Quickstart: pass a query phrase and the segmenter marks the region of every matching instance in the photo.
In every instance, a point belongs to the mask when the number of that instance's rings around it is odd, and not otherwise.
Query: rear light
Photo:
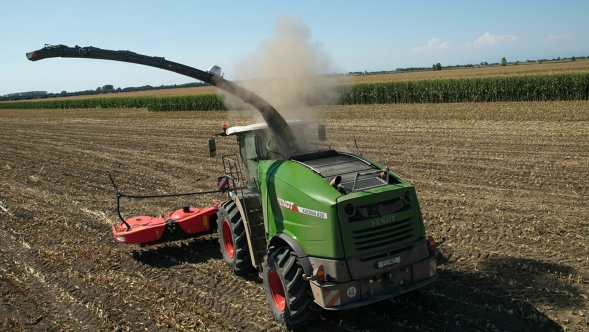
[[[432,236],[429,236],[428,239],[428,243],[429,251],[432,252],[436,250],[436,245],[435,241]]]
[[[404,198],[405,202],[410,203],[412,200],[412,196],[411,192],[408,191],[404,193]]]
[[[320,265],[317,271],[317,282],[321,283],[325,282],[325,278],[324,267],[323,265]]]
[[[344,212],[349,216],[353,216],[355,213],[355,209],[353,205],[351,204],[347,204],[344,208]]]
[[[226,131],[228,128],[227,124],[225,123],[223,123],[222,126],[222,130]]]

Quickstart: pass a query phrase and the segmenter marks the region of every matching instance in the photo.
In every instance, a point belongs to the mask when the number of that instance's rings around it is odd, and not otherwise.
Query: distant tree
[[[62,95],[67,95],[67,90],[66,92],[65,90],[60,93]]]
[[[572,56],[571,59],[571,61],[574,61],[572,62],[576,61],[576,57],[574,56]]]
[[[432,66],[432,70],[441,70],[442,68],[441,64],[439,63],[434,64]]]
[[[559,58],[558,56],[557,60],[561,60],[560,56]]]
[[[102,90],[102,88],[101,87],[97,87],[96,91],[99,92],[103,91]]]
[[[114,88],[113,85],[105,85],[102,87],[102,91],[105,92],[111,91],[115,89]]]
[[[506,58],[504,56],[501,60],[501,66],[506,66],[507,64]]]

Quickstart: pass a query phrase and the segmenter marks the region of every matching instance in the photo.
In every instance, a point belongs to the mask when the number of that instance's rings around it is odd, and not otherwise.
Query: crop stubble
[[[214,189],[217,175],[223,173],[219,158],[207,158],[206,140],[226,121],[232,126],[250,122],[251,112],[186,112],[152,113],[142,110],[0,110],[0,302],[0,329],[29,330],[282,330],[269,312],[259,279],[254,274],[243,277],[232,276],[222,261],[215,235],[147,248],[117,244],[108,226],[117,221],[114,194],[106,174],[109,170],[123,193],[140,194],[183,192]],[[329,143],[335,148],[352,151],[355,137],[364,155],[387,166],[416,186],[429,235],[447,240],[440,248],[440,280],[430,287],[400,298],[345,312],[328,312],[309,330],[371,331],[389,328],[431,330],[560,330],[587,330],[589,307],[587,299],[589,272],[588,226],[589,214],[589,102],[519,103],[339,106],[314,109],[327,123]],[[186,202],[203,207],[224,199],[222,195],[208,195],[194,198],[122,201],[122,215],[164,214]],[[233,151],[234,139],[218,139],[218,154]]]

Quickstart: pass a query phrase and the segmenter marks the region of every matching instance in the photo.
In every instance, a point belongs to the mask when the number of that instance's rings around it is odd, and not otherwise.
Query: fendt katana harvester
[[[113,227],[113,232],[119,241],[130,243],[156,243],[172,239],[197,235],[217,229],[222,255],[230,269],[239,274],[257,270],[263,279],[263,285],[271,310],[277,319],[289,328],[303,326],[317,319],[323,309],[333,310],[348,309],[391,298],[427,285],[437,279],[435,241],[430,237],[426,237],[423,219],[414,187],[384,167],[359,155],[332,150],[328,146],[306,142],[306,123],[302,121],[286,121],[274,108],[257,95],[223,78],[218,67],[206,72],[158,57],[150,57],[127,51],[114,51],[91,47],[56,45],[26,54],[31,61],[54,57],[90,58],[130,62],[164,69],[188,76],[213,85],[237,96],[260,111],[266,123],[228,128],[224,126],[222,133],[210,136],[209,147],[211,156],[215,155],[215,136],[236,136],[239,153],[222,157],[226,175],[220,178],[220,188],[227,188],[228,200],[200,210],[186,206],[160,218],[142,216],[130,218]],[[325,126],[319,126],[319,137],[324,135]],[[122,196],[115,187],[117,201]]]

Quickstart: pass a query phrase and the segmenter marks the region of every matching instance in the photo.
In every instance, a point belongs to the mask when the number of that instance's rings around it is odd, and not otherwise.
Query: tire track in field
[[[342,312],[328,312],[308,330],[358,331],[387,329],[433,331],[440,330],[509,330],[496,322],[518,323],[520,306],[527,317],[534,312],[534,304],[551,319],[572,320],[562,324],[572,331],[588,321],[576,312],[587,314],[587,302],[573,297],[587,293],[587,284],[562,286],[563,280],[552,273],[570,267],[572,273],[589,273],[582,257],[588,256],[586,222],[589,188],[586,170],[589,166],[586,122],[411,120],[398,119],[387,107],[377,106],[379,114],[361,111],[358,116],[341,119],[339,113],[329,119],[328,139],[355,152],[352,137],[356,136],[361,151],[416,185],[428,233],[449,238],[441,249],[448,259],[440,270],[440,281],[414,295]],[[72,270],[72,283],[66,282],[67,276],[59,276],[37,296],[27,291],[31,303],[72,298],[84,305],[91,303],[102,309],[111,329],[190,330],[285,330],[274,323],[260,285],[251,278],[236,277],[228,271],[218,253],[218,244],[202,238],[162,247],[141,248],[115,243],[107,225],[116,219],[112,190],[103,170],[116,168],[115,180],[120,179],[122,190],[135,193],[205,188],[222,168],[219,162],[205,158],[208,135],[228,113],[176,113],[160,114],[115,110],[85,111],[42,111],[12,116],[0,132],[6,149],[0,152],[0,201],[13,215],[10,226],[17,243],[23,239],[36,252],[33,263],[21,268],[6,264],[20,281],[27,277],[36,285],[41,282],[25,270],[29,268],[53,271],[49,265]],[[55,317],[43,314],[39,329],[70,330],[78,321],[66,318],[60,310]],[[137,211],[150,214],[151,209],[172,210],[176,202],[147,203],[134,201],[123,205],[123,214]],[[79,303],[70,306],[78,320],[90,319]],[[547,330],[553,327],[531,319],[521,321]],[[236,144],[217,141],[219,151],[227,151]],[[25,304],[14,307],[22,312],[34,306]],[[196,199],[197,204],[207,205],[212,198]],[[0,256],[13,258],[12,251],[0,251]],[[212,179],[208,183],[191,181],[195,178]],[[7,218],[0,210],[0,226]],[[14,298],[27,300],[26,296],[14,293]],[[531,273],[530,265],[540,266]]]
[[[216,310],[223,317],[243,317],[243,315],[238,315],[232,307],[231,300],[236,294],[239,287],[234,285],[232,286],[226,282],[218,282],[214,284],[217,286],[203,296],[200,296],[200,303],[204,303],[206,307],[209,307]],[[163,281],[158,280],[159,274],[151,274],[148,279],[150,279],[149,283],[157,285],[170,284]],[[77,223],[73,223],[73,227],[80,229],[87,228]],[[239,319],[235,321],[236,325],[244,325],[242,321],[244,319]],[[227,295],[221,296],[222,301],[219,301],[219,294],[226,291]],[[38,197],[38,201],[47,201],[44,198]],[[177,288],[180,286],[174,285],[171,286]],[[211,301],[212,298],[218,298],[214,301]],[[62,230],[66,229],[61,225]],[[202,290],[199,294],[203,294]],[[56,228],[54,231],[58,231]]]
[[[127,325],[126,321],[149,321],[149,319],[139,318],[142,314],[133,314],[136,309],[128,307],[126,299],[113,297],[111,294],[117,285],[106,285],[94,283],[93,276],[102,274],[104,270],[112,267],[116,268],[116,259],[112,259],[116,255],[107,255],[105,260],[95,254],[106,248],[91,245],[97,238],[91,235],[82,235],[84,246],[76,245],[79,241],[64,245],[60,242],[60,247],[66,247],[68,251],[50,262],[36,260],[33,251],[52,254],[44,247],[53,247],[54,240],[50,234],[40,233],[34,238],[34,242],[24,245],[30,248],[25,256],[17,250],[15,260],[26,265],[21,270],[31,272],[45,288],[40,294],[53,294],[44,296],[48,298],[54,296],[73,306],[72,311],[56,308],[52,311],[58,312],[57,316],[71,317],[83,326],[99,326],[93,317],[103,317],[103,329]],[[62,224],[58,223],[50,227],[59,234],[67,233],[67,227]],[[19,223],[14,223],[6,228],[15,227]],[[127,319],[128,316],[134,316],[134,319]],[[57,271],[68,271],[66,273]],[[72,327],[67,329],[76,329]]]
[[[239,330],[244,329],[251,325],[256,326],[275,325],[270,313],[260,285],[246,280],[229,272],[225,264],[218,259],[206,259],[201,263],[190,263],[182,265],[174,265],[181,264],[183,252],[178,247],[180,254],[170,254],[173,248],[163,248],[168,250],[152,249],[158,252],[142,251],[141,261],[147,261],[152,265],[157,265],[159,261],[163,265],[170,261],[179,262],[165,269],[165,274],[162,268],[154,268],[144,265],[140,270],[140,274],[155,287],[161,287],[168,293],[177,293],[176,299],[187,306],[198,308],[213,315],[223,317],[228,326]],[[217,240],[204,240],[204,250],[210,251],[214,250],[218,251]],[[250,298],[248,305],[243,304],[244,298]],[[203,239],[198,239],[194,242],[201,242]],[[256,301],[252,298],[253,293],[255,297]],[[214,256],[218,256],[217,252]]]
[[[64,247],[72,248],[68,256],[73,256],[77,259],[81,256],[86,256],[85,259],[90,259],[94,263],[81,264],[83,269],[84,266],[96,266],[104,268],[109,268],[108,264],[105,264],[100,255],[96,256],[96,252],[91,248],[96,248],[101,246],[100,236],[93,236],[87,232],[87,227],[79,222],[70,222],[68,226],[66,223],[58,222],[51,222],[51,229],[53,234],[66,234],[70,232],[70,228],[76,228],[76,237],[80,239]],[[149,286],[153,289],[159,289],[167,293],[168,286],[157,282],[161,279],[160,272],[143,265],[139,271],[144,281],[137,282],[137,280],[128,282],[145,286]],[[211,293],[205,296],[201,302],[210,308],[214,307],[223,314],[230,314],[235,316],[234,313],[227,312],[222,305],[231,302],[225,301],[220,305],[217,300],[209,300],[215,298],[219,294]],[[40,243],[46,242],[50,243],[52,239],[51,236],[39,234],[29,233],[27,237],[34,238]],[[125,301],[133,295],[132,293],[119,291],[114,295],[121,300],[121,302]],[[127,271],[121,271],[116,279],[121,280],[125,280]],[[157,324],[166,325],[165,319],[164,321],[162,317],[154,319]],[[107,257],[111,256],[114,252],[107,250],[103,247],[102,252]],[[108,246],[112,249],[116,243],[111,239]],[[68,294],[73,297],[74,295],[68,293],[68,289],[61,289],[62,293]],[[40,202],[47,200],[42,197],[38,197],[35,201]],[[117,286],[115,282],[110,282],[106,285],[113,287]],[[83,247],[76,247],[75,242],[83,243]],[[107,287],[102,291],[109,292],[113,291]],[[231,327],[222,321],[221,321],[223,327]],[[134,272],[137,266],[132,266],[130,270]],[[45,218],[55,221],[55,218],[49,218],[46,214]],[[62,212],[71,215],[73,214],[66,210]],[[171,302],[168,299],[167,303],[177,303],[175,300]],[[158,300],[157,296],[151,296],[154,300]],[[122,270],[119,263],[117,270]],[[140,292],[144,290],[132,288]],[[95,230],[91,232],[97,235]],[[113,298],[108,300],[112,302]],[[186,315],[192,315],[191,312]],[[37,271],[40,268],[36,267]],[[148,305],[151,303],[144,303]],[[181,307],[187,307],[185,305]],[[188,303],[188,301],[183,302]],[[59,294],[54,295],[58,296]]]
[[[53,262],[48,262],[39,258],[33,245],[23,241],[17,242],[15,237],[4,230],[0,230],[6,247],[10,249],[9,256],[11,263],[11,271],[18,279],[22,279],[21,287],[37,301],[42,303],[36,308],[52,319],[60,318],[60,328],[74,329],[78,327],[90,330],[110,328],[100,317],[100,313],[92,302],[92,298],[96,297],[99,293],[92,289],[91,285],[84,285],[83,291],[78,285],[82,285],[79,279],[73,274],[68,273],[63,267],[57,265]],[[67,317],[64,322],[63,317]]]
[[[236,313],[232,306],[235,294],[239,287],[226,282],[214,282],[215,287],[202,287],[211,283],[212,279],[204,281],[202,285],[197,283],[194,287],[201,289],[192,307],[187,305],[192,300],[187,298],[183,300],[182,308],[192,308],[194,312],[206,312],[210,311],[218,313],[227,322],[219,321],[226,327],[247,325],[243,320],[244,315]],[[76,232],[82,243],[84,243],[83,247],[76,247],[75,242],[71,244],[71,249],[68,256],[74,257],[77,262],[81,257],[88,263],[80,264],[84,266],[95,266],[106,269],[110,268],[111,257],[117,255],[116,244],[112,238],[105,247],[101,240],[102,236],[96,236],[98,232],[94,231],[89,233],[80,232],[79,228],[86,228],[75,223],[70,223],[67,227],[64,223],[56,222],[51,225],[52,232],[60,234],[69,232],[71,228],[79,229]],[[141,279],[131,278],[132,282],[140,288],[137,292],[143,292],[145,288],[150,288],[152,292],[150,298],[157,300],[156,293],[163,292],[168,294],[175,293],[178,289],[187,288],[185,284],[179,284],[169,277],[169,272],[142,266],[140,270]],[[129,280],[129,272],[137,269],[136,263],[126,269],[119,262],[115,270],[117,274],[115,279],[124,280]],[[114,296],[122,303],[133,294],[129,292],[117,292]],[[167,319],[162,318],[160,313],[155,320],[163,324]],[[173,299],[165,303],[173,305],[178,304],[179,299]],[[36,239],[40,242],[51,242],[51,236],[46,236],[46,240]],[[107,285],[114,288],[118,285],[112,280]],[[107,287],[102,291],[112,291]],[[163,315],[171,315],[162,310]],[[99,247],[103,247],[99,250],[92,250]],[[226,270],[225,266],[221,266],[222,270]],[[191,311],[185,315],[192,315]],[[215,278],[219,277],[217,272]],[[227,277],[226,272],[223,277]],[[73,214],[65,211],[65,213]],[[239,280],[235,283],[239,284]],[[115,299],[111,298],[111,302]]]

